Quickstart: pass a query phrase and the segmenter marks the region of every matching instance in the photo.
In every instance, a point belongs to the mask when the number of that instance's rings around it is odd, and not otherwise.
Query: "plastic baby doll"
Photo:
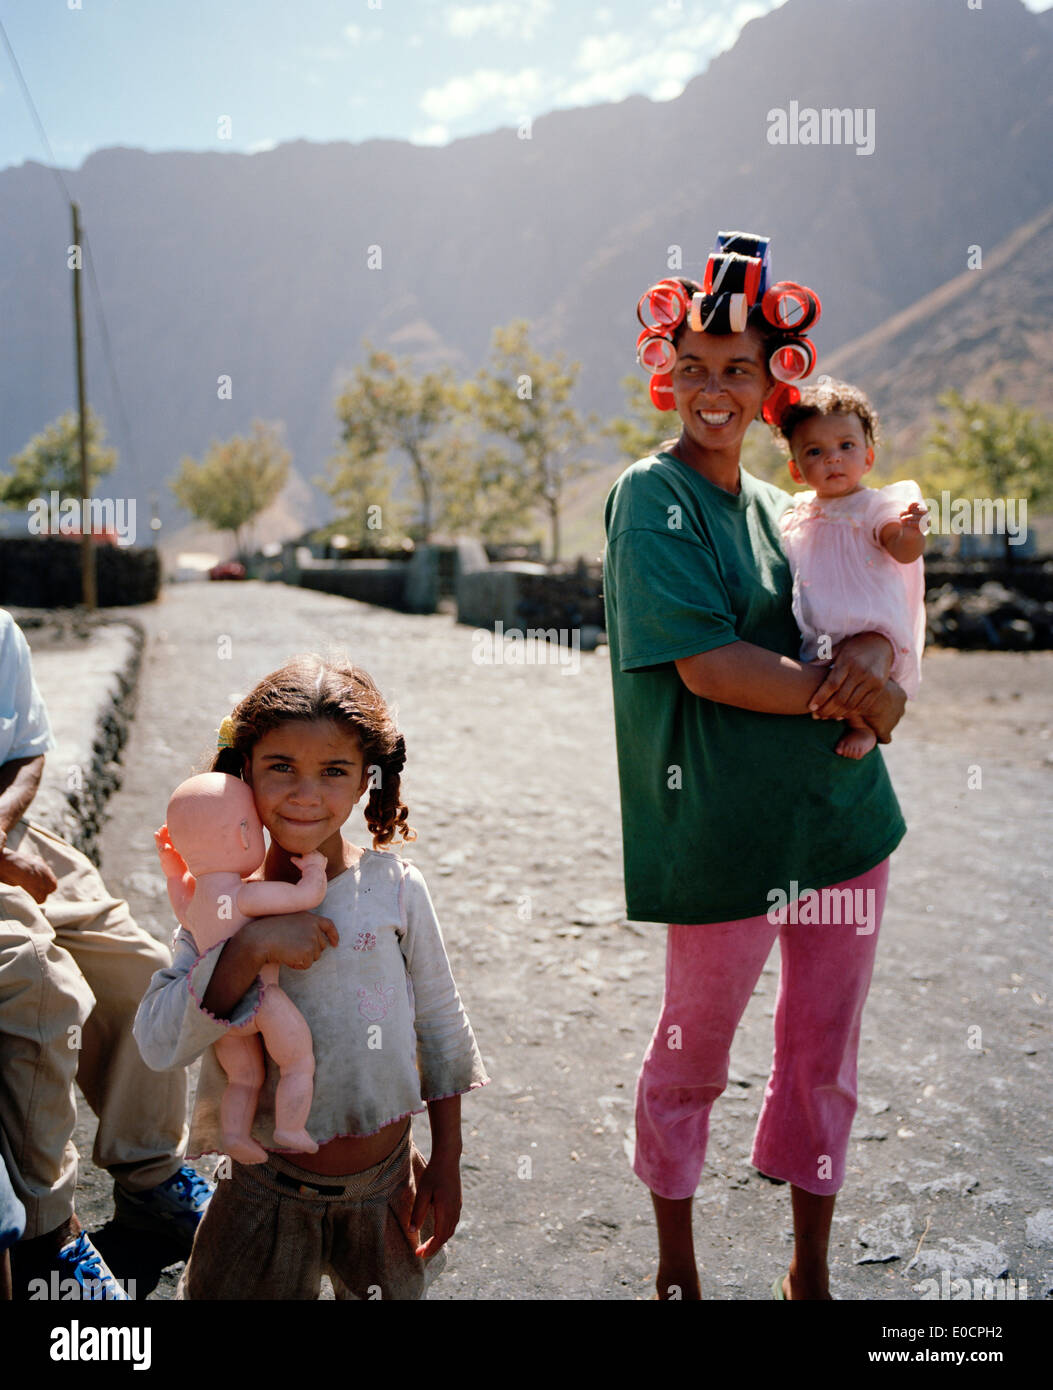
[[[327,891],[326,857],[316,851],[291,860],[303,873],[299,883],[244,880],[264,862],[266,845],[250,786],[226,773],[211,772],[192,777],[177,788],[168,805],[167,822],[155,835],[172,907],[202,955],[237,932],[250,918],[313,909],[321,903]],[[262,1044],[281,1070],[276,1090],[274,1141],[279,1148],[295,1152],[315,1153],[318,1147],[305,1129],[313,1097],[314,1051],[308,1023],[278,984],[279,965],[266,963],[259,972],[264,991],[255,1017],[214,1044],[217,1058],[229,1080],[219,1109],[225,1150],[241,1163],[263,1163],[269,1154],[250,1134],[265,1071]]]
[[[860,390],[826,377],[801,392],[799,401],[784,410],[777,427],[791,450],[790,471],[796,482],[809,484],[815,490],[799,494],[780,520],[784,550],[793,570],[793,610],[802,634],[801,661],[829,661],[838,642],[861,631],[881,632],[892,644],[894,655],[891,677],[911,699],[917,694],[925,632],[922,522],[927,514],[918,484],[907,480],[871,490],[860,481],[873,464],[877,416]],[[837,754],[860,759],[876,745],[876,735],[864,722],[848,721],[852,726],[836,745]]]

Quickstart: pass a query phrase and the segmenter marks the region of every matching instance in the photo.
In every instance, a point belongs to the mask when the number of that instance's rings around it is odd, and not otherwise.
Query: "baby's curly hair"
[[[285,722],[329,719],[359,739],[365,768],[371,772],[370,789],[364,815],[375,848],[395,841],[402,842],[416,840],[416,833],[408,824],[408,811],[400,796],[400,778],[405,762],[405,743],[377,686],[365,671],[351,664],[314,655],[298,655],[259,682],[232,710],[233,745],[218,749],[210,769],[242,777],[245,762],[258,740]]]
[[[792,452],[792,435],[799,425],[809,418],[839,414],[855,414],[860,420],[868,446],[876,446],[880,440],[878,414],[863,391],[858,388],[823,375],[814,384],[801,388],[799,402],[786,408],[778,424],[772,426],[773,433],[786,453]]]

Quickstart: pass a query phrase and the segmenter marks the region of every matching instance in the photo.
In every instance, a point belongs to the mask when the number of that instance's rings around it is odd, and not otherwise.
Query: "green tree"
[[[0,503],[13,508],[24,508],[34,499],[58,491],[61,498],[83,496],[80,468],[78,414],[72,411],[65,413],[32,438],[22,451],[9,459],[13,474],[0,479]],[[85,423],[86,429],[89,488],[92,495],[100,477],[112,471],[117,461],[117,451],[103,447],[105,430],[100,417],[88,406]]]
[[[420,520],[414,530],[419,539],[428,540],[435,526],[436,498],[436,474],[443,464],[443,434],[460,404],[459,390],[449,370],[421,373],[412,363],[366,345],[368,362],[354,370],[349,383],[337,398],[336,412],[341,425],[344,449],[330,464],[330,478],[325,487],[339,507],[352,516],[368,511],[360,488],[364,487],[371,498],[379,491],[390,497],[390,472],[385,493],[383,478],[390,452],[402,452],[409,460],[420,503]]]
[[[585,420],[568,402],[580,372],[580,364],[567,362],[562,352],[548,360],[528,345],[529,324],[520,319],[494,331],[490,367],[480,372],[470,392],[475,414],[486,435],[516,451],[506,460],[507,477],[515,493],[521,485],[527,489],[533,505],[543,511],[550,528],[552,561],[558,560],[560,551],[560,515],[565,487],[592,465],[581,457],[596,427],[593,416]]]
[[[375,544],[382,533],[390,540],[396,531],[400,534],[404,521],[403,510],[392,499],[392,473],[385,454],[376,443],[374,432],[361,422],[352,433],[345,425],[342,447],[329,461],[327,475],[315,479],[316,484],[332,498],[339,517],[327,531],[344,532],[355,546],[363,547]]]
[[[665,442],[679,434],[680,422],[676,412],[660,412],[654,406],[650,397],[649,379],[634,373],[622,378],[621,383],[626,398],[627,414],[610,419],[603,432],[616,441],[619,456],[630,463],[651,455]]]
[[[287,481],[292,454],[281,444],[281,426],[253,420],[251,436],[235,436],[224,442],[212,443],[200,464],[187,456],[181,460],[179,473],[170,486],[179,503],[198,520],[218,531],[229,530],[234,534],[238,555],[246,553],[247,529],[258,515],[276,499]]]
[[[514,466],[499,443],[480,439],[478,434],[463,427],[454,431],[446,441],[437,469],[442,501],[442,528],[450,534],[467,533],[491,542],[532,538],[535,495],[532,481],[523,468]]]
[[[1044,504],[1053,494],[1053,424],[1011,401],[987,402],[964,398],[956,391],[949,391],[938,399],[948,418],[938,420],[927,435],[917,470],[924,494],[936,497],[945,488],[959,495],[983,495],[992,499],[1011,498],[1027,502],[1028,509]],[[1010,565],[1016,556],[1008,529],[1004,535],[1005,559]]]

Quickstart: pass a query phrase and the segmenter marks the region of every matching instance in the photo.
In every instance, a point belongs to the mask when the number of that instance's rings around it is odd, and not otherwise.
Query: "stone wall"
[[[41,537],[0,538],[0,605],[36,608],[70,608],[81,604],[81,551],[79,538]],[[100,607],[126,606],[152,602],[158,597],[161,580],[160,556],[155,549],[100,544],[95,546],[98,601]]]

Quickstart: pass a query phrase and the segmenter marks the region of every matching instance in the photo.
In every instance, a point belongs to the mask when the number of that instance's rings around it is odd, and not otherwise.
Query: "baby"
[[[890,640],[895,655],[890,675],[911,699],[917,694],[925,632],[922,520],[927,515],[917,483],[907,480],[876,489],[864,487],[861,479],[872,468],[878,416],[859,389],[823,376],[816,385],[801,389],[799,402],[786,407],[776,427],[791,452],[789,468],[794,481],[811,485],[780,518],[784,549],[793,571],[793,611],[802,634],[801,661],[828,663],[841,640],[863,631],[879,632]],[[849,720],[851,726],[835,747],[841,756],[861,758],[875,746],[876,736],[866,723]]]

